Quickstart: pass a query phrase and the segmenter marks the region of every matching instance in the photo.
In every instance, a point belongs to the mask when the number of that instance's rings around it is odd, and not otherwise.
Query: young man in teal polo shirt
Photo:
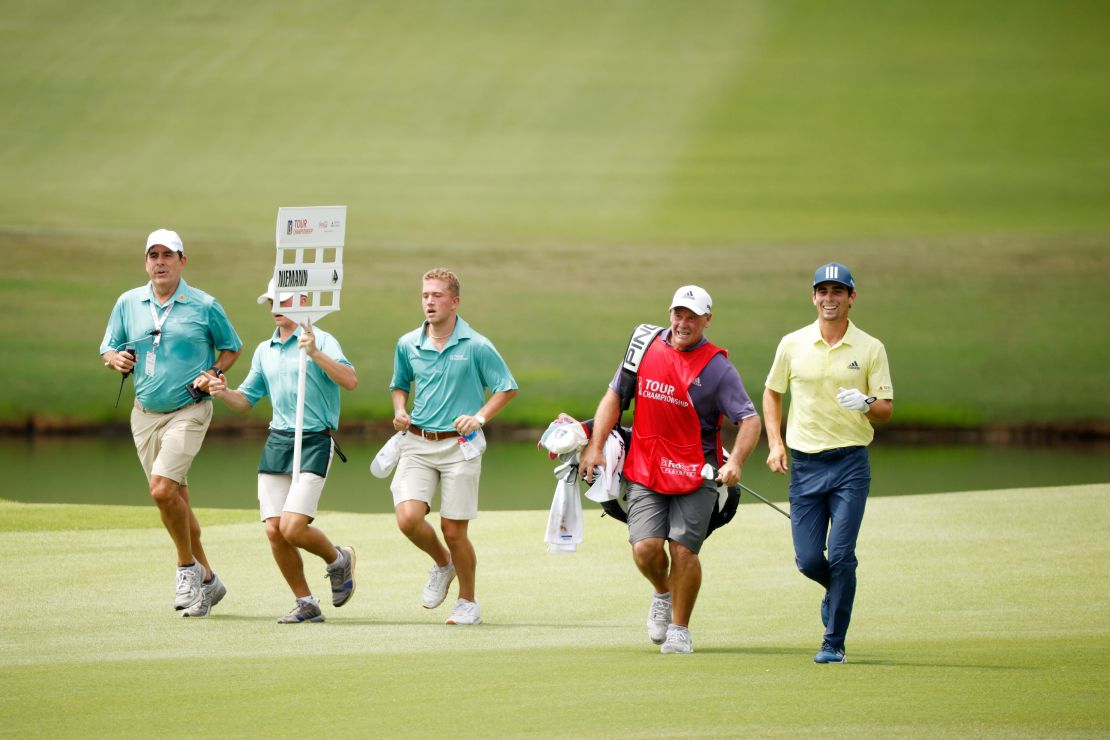
[[[276,327],[273,337],[257,346],[246,378],[237,390],[228,389],[224,377],[210,379],[210,393],[240,413],[248,411],[265,395],[270,398],[273,413],[269,434],[258,468],[258,494],[261,516],[274,559],[297,601],[290,613],[278,619],[279,623],[324,622],[324,615],[306,580],[300,548],[323,559],[331,585],[333,607],[346,605],[355,590],[355,550],[351,547],[337,547],[313,524],[335,447],[330,431],[338,428],[340,405],[340,387],[353,391],[357,386],[357,375],[334,336],[309,324],[300,325],[280,312],[282,308],[290,308],[295,300],[306,301],[305,294],[277,293],[278,306],[272,306],[276,293],[272,279],[266,293],[258,297],[258,303],[270,303]],[[296,484],[292,479],[292,471],[300,356],[302,349],[307,355],[300,475]]]
[[[421,299],[425,320],[420,327],[400,337],[397,344],[390,390],[394,409],[394,428],[408,433],[401,439],[400,457],[391,485],[399,529],[434,561],[420,601],[425,608],[435,608],[443,602],[453,579],[459,577],[458,599],[446,624],[469,625],[481,623],[481,612],[475,596],[476,554],[468,536],[468,522],[477,517],[481,455],[485,442],[481,428],[508,404],[517,392],[517,384],[494,345],[459,317],[460,285],[456,274],[441,268],[424,274]],[[437,484],[441,487],[440,525],[444,543],[427,520]],[[412,386],[416,385],[411,414],[406,410]]]
[[[159,228],[148,236],[145,252],[145,268],[151,281],[120,296],[111,313],[100,350],[104,365],[126,376],[133,373],[136,399],[130,418],[135,445],[149,484],[149,492],[176,547],[178,569],[174,606],[188,617],[206,616],[227,591],[212,569],[201,544],[201,528],[191,508],[187,473],[202,444],[212,417],[212,408],[205,394],[210,377],[227,371],[237,359],[242,345],[220,303],[213,297],[187,284],[182,275],[186,262],[183,244],[177,232]]]
[[[815,271],[812,301],[817,310],[817,321],[782,338],[765,385],[763,408],[770,449],[767,464],[773,472],[790,474],[791,527],[798,570],[826,589],[820,611],[825,630],[822,646],[813,660],[818,663],[846,663],[845,640],[856,593],[856,544],[871,480],[867,447],[875,436],[872,425],[890,420],[893,410],[893,391],[885,348],[880,341],[860,330],[848,317],[856,297],[854,280],[847,266],[831,262]],[[792,395],[784,446],[781,430],[782,398],[789,388]]]

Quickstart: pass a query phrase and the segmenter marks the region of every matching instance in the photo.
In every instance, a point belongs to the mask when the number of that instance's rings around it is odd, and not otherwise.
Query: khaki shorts
[[[482,455],[467,461],[463,456],[456,437],[436,441],[428,440],[416,434],[408,434],[401,438],[400,457],[391,485],[395,507],[403,501],[416,500],[426,502],[430,511],[437,484],[441,487],[441,500],[440,517],[453,520],[470,520],[478,517],[478,493]]]
[[[271,518],[280,518],[283,512],[302,514],[314,520],[326,479],[313,473],[301,472],[297,486],[292,485],[292,475],[258,473],[258,497],[262,522]]]
[[[155,475],[167,478],[181,485],[187,485],[187,473],[203,442],[213,414],[212,403],[207,401],[192,404],[176,411],[164,413],[146,411],[136,402],[131,414],[131,427],[137,452],[148,481]]]

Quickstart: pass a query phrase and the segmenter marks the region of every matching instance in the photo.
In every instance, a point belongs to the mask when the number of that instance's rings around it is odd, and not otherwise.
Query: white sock
[[[298,597],[297,600],[298,603],[307,604],[318,606],[318,602],[315,596],[311,594],[305,597]]]
[[[662,593],[658,593],[653,591],[654,597],[666,600],[671,600],[671,592]]]
[[[337,551],[338,555],[336,559],[332,562],[326,565],[330,568],[335,568],[343,563],[346,556],[343,550],[337,547]]]

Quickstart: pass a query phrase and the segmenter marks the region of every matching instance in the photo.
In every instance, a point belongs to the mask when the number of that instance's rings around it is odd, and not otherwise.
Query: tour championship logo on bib
[[[688,407],[690,403],[684,399],[677,398],[674,394],[676,390],[674,385],[663,383],[659,381],[644,377],[637,378],[639,386],[639,395],[643,398],[659,401],[682,407]]]

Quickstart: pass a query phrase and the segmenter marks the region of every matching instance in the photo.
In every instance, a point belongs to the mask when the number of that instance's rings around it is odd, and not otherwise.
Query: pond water
[[[1048,486],[1110,482],[1110,458],[1105,447],[1055,447],[1041,448],[932,445],[896,445],[879,442],[872,446],[873,496]],[[23,502],[150,505],[144,478],[130,438],[47,438],[0,440],[0,461],[6,480],[0,498]],[[548,510],[555,485],[552,462],[530,442],[491,441],[482,472],[481,508],[485,510]],[[263,439],[210,435],[189,474],[193,506],[256,509],[256,467]],[[388,482],[369,475],[369,463],[382,441],[340,438],[350,463],[334,462],[320,509],[369,513],[392,512],[392,502]],[[766,448],[762,446],[754,452],[744,472],[743,483],[773,502],[787,500],[787,479],[769,472],[765,466]],[[593,503],[583,500],[587,511],[600,509]],[[741,503],[756,504],[746,493]]]

